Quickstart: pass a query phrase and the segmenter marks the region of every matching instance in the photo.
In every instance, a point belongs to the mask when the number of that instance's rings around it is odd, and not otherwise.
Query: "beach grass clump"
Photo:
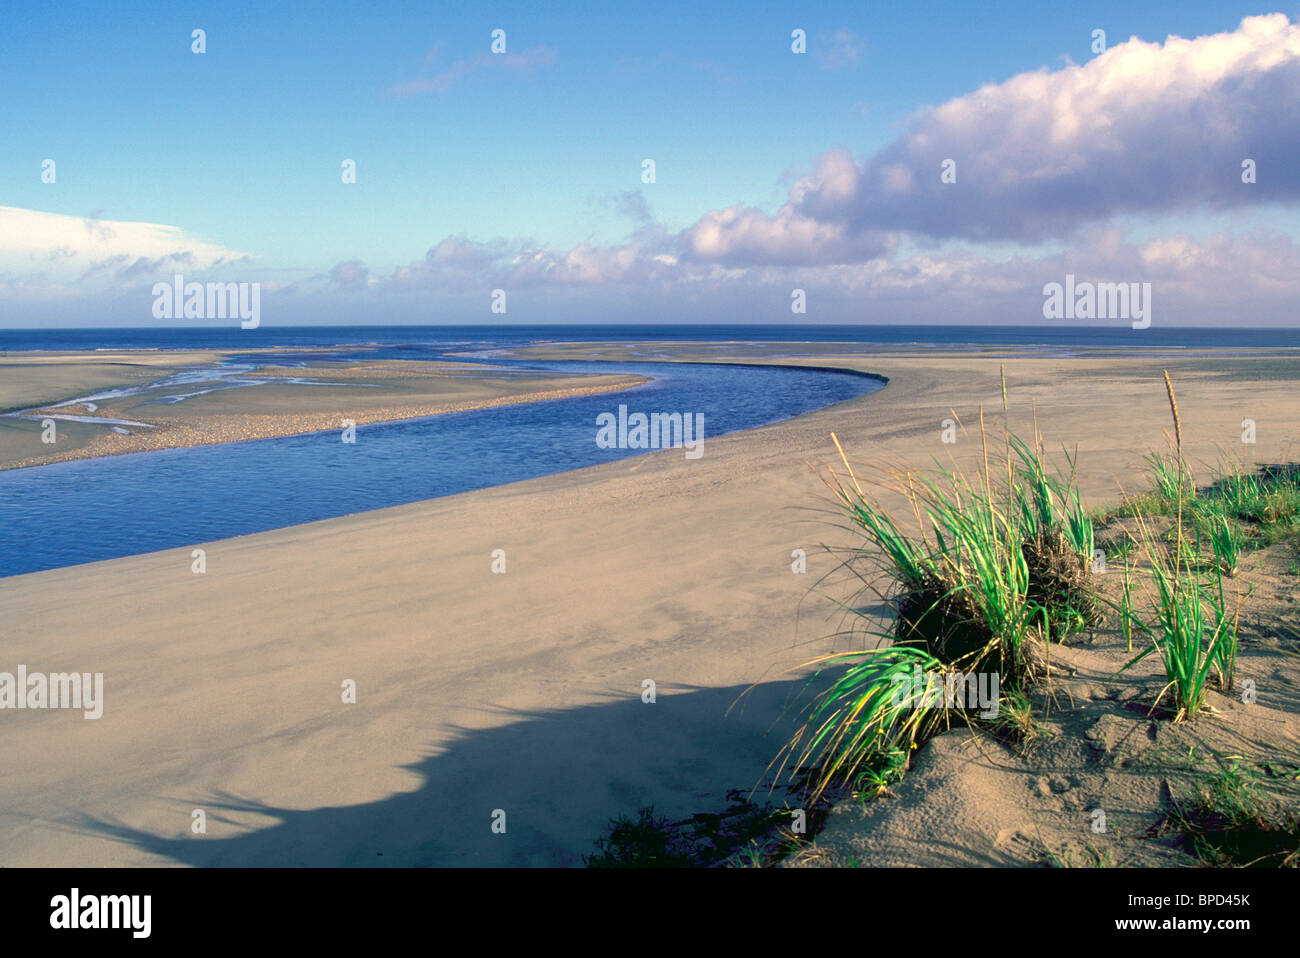
[[[1208,604],[1214,617],[1212,636],[1214,643],[1211,652],[1219,690],[1226,693],[1234,689],[1239,640],[1239,626],[1240,606],[1230,607],[1225,594],[1222,576],[1218,576],[1215,583],[1218,589],[1210,594]]]
[[[1174,515],[1175,501],[1168,499],[1153,488],[1143,492],[1132,494],[1125,494],[1117,505],[1099,510],[1094,516],[1095,522],[1104,523],[1119,518],[1126,518],[1141,515],[1149,517]]]
[[[1121,609],[1121,629],[1131,644],[1133,635],[1143,635],[1152,643],[1121,669],[1127,669],[1151,654],[1159,655],[1167,682],[1155,699],[1157,705],[1170,695],[1170,709],[1175,721],[1194,719],[1204,704],[1212,670],[1222,691],[1232,688],[1238,645],[1238,609],[1229,608],[1223,577],[1235,574],[1237,554],[1227,532],[1215,545],[1217,561],[1207,570],[1189,541],[1183,516],[1199,516],[1213,526],[1225,517],[1222,507],[1194,502],[1195,488],[1182,479],[1189,473],[1184,462],[1181,423],[1173,383],[1165,371],[1166,389],[1175,431],[1174,458],[1153,455],[1149,461],[1162,463],[1156,482],[1171,478],[1175,523],[1170,532],[1172,543],[1160,542],[1144,516],[1136,514],[1150,570],[1147,593],[1150,615],[1145,619],[1136,612],[1131,579],[1126,575]]]
[[[1029,577],[1026,593],[1029,604],[1048,616],[1053,633],[1062,637],[1102,623],[1103,615],[1091,582],[1090,562],[1095,548],[1095,526],[1093,516],[1083,507],[1080,493],[1075,482],[1075,457],[1066,452],[1069,474],[1063,479],[1049,473],[1041,452],[1013,435],[1007,435],[1007,446],[1016,454],[1018,468],[1010,472],[1009,488],[1014,492],[1019,508],[1019,534]]]
[[[1051,633],[1059,640],[1102,623],[1104,614],[1095,593],[1089,561],[1059,532],[1026,540],[1022,546],[1029,575],[1027,597],[1029,604],[1047,618]]]
[[[1119,507],[1096,514],[1091,518],[1103,524],[1117,518],[1139,518],[1155,528],[1154,518],[1171,520],[1154,539],[1175,564],[1206,571],[1214,567],[1227,578],[1236,578],[1246,552],[1300,537],[1300,468],[1297,464],[1267,465],[1250,469],[1222,456],[1210,484],[1199,490],[1190,480],[1191,470],[1178,452],[1146,457],[1152,465],[1152,488],[1142,493],[1125,497]],[[1128,557],[1134,550],[1131,535],[1106,546],[1107,558]]]
[[[1259,526],[1274,526],[1293,527],[1300,524],[1300,466],[1294,463],[1259,466],[1253,473],[1247,473],[1240,464],[1226,462],[1220,466],[1219,475],[1206,493],[1207,497],[1221,504],[1225,513],[1242,521]]]
[[[861,553],[877,561],[894,588],[887,600],[897,613],[893,639],[899,645],[920,647],[945,665],[970,669],[993,666],[1013,681],[1033,673],[1038,657],[1030,645],[1046,631],[1059,639],[1099,621],[1100,612],[1091,583],[1091,557],[1094,544],[1093,523],[1072,483],[1049,475],[1040,453],[1011,435],[1006,438],[1007,457],[994,470],[986,455],[983,474],[976,477],[940,468],[935,478],[890,474],[886,483],[903,496],[917,532],[908,535],[893,514],[862,489],[850,468],[850,484],[833,475],[830,485],[855,531],[865,533],[867,544]]]
[[[993,665],[1013,681],[1032,672],[1036,663],[1029,644],[1047,631],[1058,639],[1100,622],[1101,612],[1091,580],[1094,526],[1074,482],[1074,459],[1067,455],[1070,472],[1064,480],[1049,472],[1040,449],[1007,433],[1002,461],[994,465],[989,460],[986,440],[983,472],[975,476],[940,468],[933,478],[888,473],[884,485],[902,495],[916,531],[909,535],[877,498],[864,491],[850,467],[848,483],[832,473],[831,487],[854,531],[864,533],[867,541],[862,553],[876,560],[894,588],[888,600],[897,613],[893,639],[897,644],[921,647],[946,665],[969,668]]]
[[[1234,516],[1243,517],[1253,512],[1256,504],[1264,494],[1262,476],[1246,474],[1240,465],[1221,458],[1217,478],[1208,491],[1208,497],[1221,503],[1225,511]]]
[[[1006,743],[1026,753],[1033,746],[1045,735],[1044,730],[1037,718],[1033,704],[1024,692],[1012,691],[1002,696],[996,716],[990,720],[989,725],[995,734]]]
[[[1008,434],[1005,440],[1018,459],[1019,481],[1014,476],[1008,486],[1016,497],[1020,512],[1020,530],[1026,538],[1060,537],[1078,556],[1090,556],[1094,546],[1094,524],[1091,514],[1083,508],[1079,491],[1074,481],[1076,456],[1066,451],[1065,456],[1070,471],[1064,479],[1049,473],[1041,452],[1016,436]]]
[[[1125,635],[1144,635],[1151,644],[1122,668],[1128,668],[1151,654],[1157,654],[1164,668],[1166,683],[1157,696],[1157,705],[1169,694],[1174,721],[1195,718],[1204,703],[1212,670],[1217,675],[1220,688],[1226,690],[1232,686],[1237,647],[1237,615],[1228,606],[1222,586],[1222,573],[1217,573],[1219,589],[1210,589],[1187,564],[1176,557],[1171,561],[1157,545],[1149,543],[1147,551],[1151,561],[1150,617],[1145,618],[1137,614],[1130,589],[1126,588],[1121,610]]]
[[[1202,537],[1209,542],[1214,559],[1229,577],[1236,574],[1241,556],[1247,548],[1261,548],[1300,536],[1300,468],[1295,464],[1261,466],[1249,471],[1238,463],[1221,459],[1215,480],[1201,493],[1192,510],[1191,519],[1198,543]]]
[[[1191,480],[1191,468],[1177,455],[1150,454],[1146,460],[1151,464],[1152,486],[1148,491],[1125,497],[1119,507],[1102,512],[1093,518],[1102,522],[1121,517],[1166,517],[1176,519],[1179,526],[1164,533],[1171,549],[1179,549],[1190,561],[1200,555],[1207,543],[1211,554],[1205,560],[1217,562],[1230,577],[1236,574],[1243,551],[1300,536],[1300,466],[1294,463],[1265,465],[1248,470],[1241,464],[1221,456],[1211,484],[1199,490]]]
[[[876,564],[889,584],[884,598],[896,613],[892,630],[876,634],[892,646],[826,656],[806,664],[837,673],[776,761],[789,757],[800,771],[817,770],[807,780],[814,798],[832,784],[852,783],[888,755],[907,755],[959,716],[969,722],[985,714],[971,699],[934,694],[935,688],[955,688],[974,675],[995,676],[1002,692],[1022,692],[1049,673],[1051,643],[1100,621],[1100,609],[1090,582],[1094,526],[1074,483],[1074,459],[1064,480],[1048,471],[1038,441],[1031,445],[1006,432],[997,464],[990,460],[987,437],[982,426],[983,469],[974,475],[940,467],[929,477],[885,470],[885,486],[901,496],[910,521],[900,519],[862,486],[840,447],[848,481],[833,472],[827,481],[852,529],[866,536],[858,555]]]
[[[1179,504],[1196,499],[1197,490],[1191,469],[1179,453],[1173,455],[1153,452],[1144,457],[1151,482],[1150,488],[1145,491],[1131,495],[1125,494],[1118,506],[1103,511],[1098,518],[1104,521],[1116,518],[1134,517],[1177,516]]]
[[[1247,500],[1238,511],[1238,516],[1245,524],[1251,538],[1261,547],[1300,536],[1300,477],[1295,463],[1282,466],[1266,466],[1261,468],[1259,475],[1258,494]]]
[[[899,755],[909,758],[911,751],[948,725],[948,712],[933,696],[933,689],[942,687],[950,667],[917,647],[902,645],[833,655],[816,660],[820,672],[844,666],[831,685],[814,702],[808,718],[774,760],[773,765],[788,757],[805,787],[810,802],[815,802],[828,786],[839,784],[862,786],[877,777],[883,787],[899,773]]]

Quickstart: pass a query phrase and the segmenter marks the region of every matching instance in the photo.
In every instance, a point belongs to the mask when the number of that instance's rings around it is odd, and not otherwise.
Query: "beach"
[[[1081,489],[1097,506],[1143,484],[1144,454],[1165,447],[1169,420],[1162,371],[1177,385],[1188,461],[1215,461],[1225,448],[1258,463],[1294,460],[1300,429],[1295,352],[1221,350],[1152,357],[1099,349],[1068,357],[1014,349],[932,349],[846,355],[824,346],[797,357],[732,355],[730,360],[847,368],[888,378],[885,389],[784,422],[714,438],[698,461],[667,450],[544,478],[206,544],[206,572],[195,574],[189,547],[0,580],[0,668],[104,673],[103,717],[60,711],[12,711],[0,721],[7,772],[0,780],[0,862],[9,865],[578,865],[609,819],[647,805],[670,817],[712,808],[759,783],[792,724],[786,708],[803,685],[801,663],[832,649],[843,616],[821,592],[836,592],[838,558],[822,548],[854,546],[812,468],[837,463],[833,431],[854,464],[926,469],[936,460],[975,464],[981,454],[979,415],[1000,423],[1004,366],[1013,428],[1029,433],[1034,416],[1047,448],[1076,450]],[[924,813],[899,839],[928,828],[973,851],[959,863],[981,863],[1031,825],[1031,804],[1010,813],[945,820]],[[553,346],[527,353],[537,358],[618,358],[615,347]],[[698,357],[692,346],[659,346],[681,361]],[[792,573],[792,552],[807,551],[807,573]],[[1254,445],[1240,442],[1246,418],[1258,427]],[[954,445],[940,439],[949,418],[959,423]],[[494,550],[504,550],[505,572],[493,572]],[[195,810],[203,811],[207,832],[194,833]],[[371,408],[390,416],[391,397]]]

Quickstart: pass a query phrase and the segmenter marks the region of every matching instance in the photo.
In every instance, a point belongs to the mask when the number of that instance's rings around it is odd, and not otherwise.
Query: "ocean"
[[[430,345],[472,348],[519,346],[537,342],[608,341],[618,342],[693,341],[776,343],[782,342],[849,343],[865,346],[948,345],[1163,349],[1300,347],[1300,328],[1264,329],[1150,327],[1139,331],[1127,326],[1097,327],[1044,325],[1024,326],[850,325],[785,324],[489,326],[485,325],[262,327],[245,331],[235,325],[221,327],[65,329],[0,329],[0,350],[161,349],[224,349],[382,344],[392,350]]]

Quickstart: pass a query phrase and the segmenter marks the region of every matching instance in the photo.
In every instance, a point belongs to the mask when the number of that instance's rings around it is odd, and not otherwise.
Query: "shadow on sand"
[[[768,798],[767,765],[784,744],[811,690],[805,678],[746,687],[710,688],[660,686],[653,705],[631,696],[567,710],[510,713],[509,723],[486,729],[455,728],[446,747],[406,767],[423,779],[419,788],[360,805],[290,809],[227,793],[178,799],[179,820],[188,824],[192,807],[206,810],[207,835],[153,834],[110,819],[81,815],[74,827],[189,866],[578,866],[612,818],[654,804],[656,813],[678,818],[725,807],[727,790],[759,787],[754,801]],[[492,832],[493,812],[506,812],[506,834]],[[266,816],[267,824],[248,826],[253,816]],[[779,805],[785,792],[779,788],[770,797]]]

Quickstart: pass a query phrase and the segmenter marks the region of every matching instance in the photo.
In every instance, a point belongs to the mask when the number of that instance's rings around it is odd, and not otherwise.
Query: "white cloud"
[[[881,232],[898,231],[925,237],[1006,240],[1028,243],[1071,236],[1086,225],[1124,214],[1240,209],[1266,203],[1292,204],[1300,200],[1300,29],[1281,13],[1244,19],[1236,31],[1190,40],[1170,36],[1163,45],[1134,38],[1081,65],[1024,73],[913,115],[900,138],[859,164],[842,148],[818,156],[815,170],[792,186],[787,204],[774,214],[735,209],[708,212],[685,234],[695,255],[729,263],[805,262],[820,257],[831,263],[854,251],[870,256]],[[1242,160],[1255,159],[1259,181],[1248,186],[1241,181]],[[948,158],[956,163],[957,183],[942,183],[941,167]]]
[[[0,207],[0,270],[10,287],[29,287],[45,289],[135,285],[178,270],[201,270],[224,266],[248,257],[244,253],[199,239],[174,226],[102,219],[97,213],[80,217],[12,207]]]

